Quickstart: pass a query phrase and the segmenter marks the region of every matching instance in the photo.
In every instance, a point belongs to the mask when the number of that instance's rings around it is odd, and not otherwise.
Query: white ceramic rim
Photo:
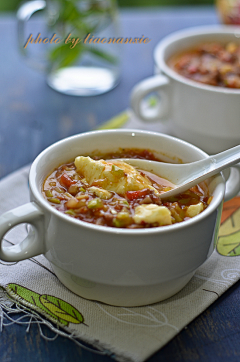
[[[227,88],[202,84],[186,78],[180,75],[167,65],[164,58],[165,50],[172,42],[175,42],[184,38],[189,38],[201,35],[213,34],[233,34],[236,38],[240,38],[240,26],[230,26],[212,25],[209,26],[204,26],[194,27],[178,31],[166,36],[163,40],[158,43],[154,50],[154,58],[155,64],[159,65],[159,69],[172,78],[184,84],[197,88],[213,92],[227,94],[240,94],[240,89]]]
[[[37,174],[36,170],[39,160],[45,155],[52,152],[53,148],[77,138],[88,136],[92,134],[118,133],[138,133],[159,136],[172,140],[176,140],[181,143],[196,150],[205,156],[209,155],[197,147],[189,143],[175,137],[155,132],[136,130],[138,129],[115,130],[108,130],[87,132],[72,136],[59,141],[53,144],[41,152],[34,161],[30,169],[29,176],[29,185],[33,194],[41,208],[45,209],[59,218],[71,224],[79,225],[87,229],[92,229],[96,231],[113,234],[134,235],[146,234],[148,235],[157,233],[161,234],[164,233],[173,232],[177,229],[183,229],[188,227],[209,216],[220,204],[224,196],[225,188],[224,181],[217,186],[222,186],[222,192],[215,196],[208,207],[201,213],[193,218],[180,223],[178,223],[166,226],[157,227],[142,229],[125,229],[110,227],[96,225],[72,218],[60,212],[50,205],[44,198],[37,186],[36,182]]]

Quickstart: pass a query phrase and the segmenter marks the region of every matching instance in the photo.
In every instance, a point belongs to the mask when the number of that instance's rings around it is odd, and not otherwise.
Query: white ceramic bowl
[[[145,229],[122,229],[100,226],[87,223],[74,219],[56,210],[44,199],[41,193],[42,184],[46,176],[56,167],[60,164],[68,161],[78,155],[86,155],[96,150],[103,152],[115,150],[121,147],[136,148],[143,148],[154,150],[156,155],[166,161],[173,162],[180,160],[184,162],[194,161],[207,157],[206,153],[188,143],[166,135],[136,130],[113,130],[86,133],[71,137],[58,142],[49,147],[40,154],[33,163],[30,172],[29,179],[31,202],[6,213],[0,217],[0,238],[15,225],[24,222],[30,223],[32,227],[28,237],[18,245],[9,248],[1,246],[0,253],[1,260],[14,261],[26,259],[42,253],[50,261],[57,276],[65,286],[80,296],[114,305],[125,306],[136,306],[149,304],[168,298],[182,289],[191,278],[196,270],[212,253],[219,226],[221,210],[225,189],[225,182],[220,174],[212,179],[208,187],[213,196],[213,200],[207,209],[197,216],[184,222],[168,226]]]
[[[171,128],[171,133],[199,147],[208,153],[213,154],[235,146],[240,143],[240,124],[239,120],[240,108],[240,89],[233,89],[202,84],[187,78],[179,74],[168,65],[169,58],[205,42],[218,42],[222,43],[233,42],[240,44],[240,26],[215,26],[204,26],[184,29],[168,35],[159,42],[155,48],[153,56],[155,65],[155,75],[140,82],[133,89],[131,95],[131,102],[133,110],[140,120],[147,122],[152,121],[168,121]],[[152,92],[158,92],[160,100],[156,109],[150,109],[143,106],[143,99]]]

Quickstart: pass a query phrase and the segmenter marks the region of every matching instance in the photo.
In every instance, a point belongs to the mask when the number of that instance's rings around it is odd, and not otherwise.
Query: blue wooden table
[[[152,56],[153,50],[158,41],[166,35],[180,29],[193,26],[219,23],[214,8],[176,8],[145,10],[134,9],[121,11],[122,37],[139,37],[143,35],[151,39],[149,45],[124,45],[122,59],[121,82],[114,90],[101,96],[84,98],[67,96],[58,93],[49,88],[46,84],[44,75],[36,72],[28,67],[20,56],[17,48],[16,23],[13,15],[5,15],[0,17],[0,178],[26,164],[31,163],[38,153],[55,141],[74,134],[94,129],[118,113],[129,107],[129,96],[132,88],[137,82],[153,73],[153,61]],[[189,325],[176,337],[157,353],[147,362],[166,361],[190,362],[201,361],[240,361],[240,345],[238,339],[240,332],[240,287],[238,282],[206,311]],[[32,326],[28,334],[24,326],[12,325],[4,328],[0,335],[0,362],[11,362],[86,361],[111,362],[112,358],[105,356],[98,356],[93,353],[80,348],[73,342],[59,336],[54,342],[45,341],[40,335],[36,326]],[[50,337],[52,332],[45,330]]]

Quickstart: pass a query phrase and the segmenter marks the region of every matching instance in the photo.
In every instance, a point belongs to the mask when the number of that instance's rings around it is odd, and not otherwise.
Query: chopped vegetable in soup
[[[181,54],[173,56],[168,63],[174,70],[183,76],[192,80],[205,84],[216,86],[231,88],[240,88],[240,45],[234,42],[230,42],[225,45],[215,42],[213,43],[205,43],[186,51]]]
[[[77,156],[74,161],[60,166],[47,177],[43,185],[43,195],[53,207],[59,211],[79,220],[99,225],[123,228],[147,228],[168,225],[184,221],[197,215],[205,209],[211,201],[206,183],[202,183],[179,195],[162,201],[160,194],[175,187],[171,182],[147,171],[137,169],[122,161],[114,160],[114,158],[142,158],[160,161],[149,150],[126,149],[112,154],[88,156]]]

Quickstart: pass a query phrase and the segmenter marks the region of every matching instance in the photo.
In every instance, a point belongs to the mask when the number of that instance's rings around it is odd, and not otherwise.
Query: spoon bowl
[[[174,196],[183,192],[212,176],[233,165],[238,163],[240,160],[240,145],[237,146],[215,155],[213,155],[199,161],[185,164],[173,164],[162,162],[140,159],[118,159],[140,169],[151,172],[169,181],[175,185],[175,188],[169,191],[163,192],[161,195],[161,199],[165,199]]]

